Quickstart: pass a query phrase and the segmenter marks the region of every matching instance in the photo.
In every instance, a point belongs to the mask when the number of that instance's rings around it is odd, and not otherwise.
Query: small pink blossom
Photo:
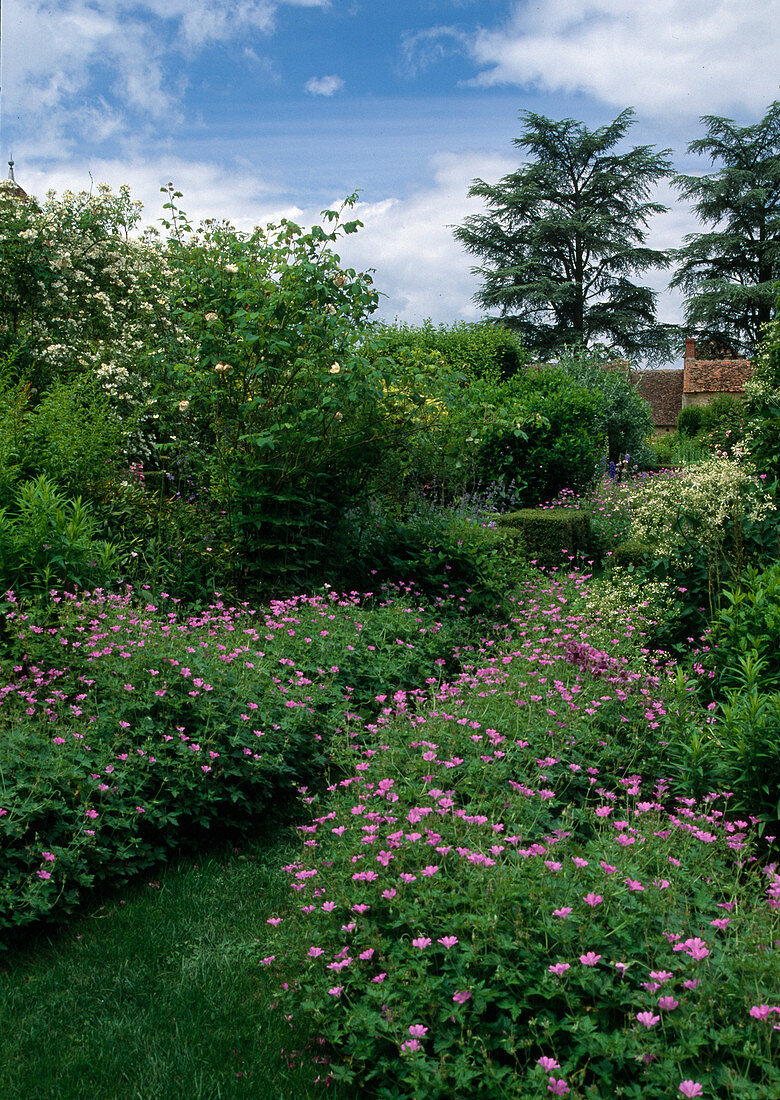
[[[703,1095],[703,1086],[699,1083],[689,1079],[680,1083],[679,1088],[679,1092],[684,1096],[689,1098]]]
[[[602,903],[604,899],[601,895],[590,892],[584,896],[583,900],[591,907],[595,907]]]
[[[675,944],[673,950],[677,952],[684,951],[695,960],[700,960],[706,958],[710,953],[706,945],[705,941],[698,937],[692,937],[679,944]]]
[[[640,1012],[635,1016],[638,1022],[648,1029],[654,1027],[660,1020],[660,1016],[652,1014],[652,1012]]]
[[[420,1024],[414,1024],[409,1026],[408,1030],[412,1038],[419,1039],[423,1038],[426,1035],[428,1028]]]
[[[458,937],[450,935],[441,938],[437,941],[445,947],[445,949],[449,950],[459,942]]]
[[[466,1003],[472,996],[471,992],[467,990],[457,991],[453,994],[452,1000],[461,1005]]]
[[[586,966],[595,966],[601,960],[602,956],[591,951],[580,956],[580,962]]]
[[[412,940],[412,945],[418,949],[423,950],[429,946],[432,942],[430,938],[426,937],[419,937]]]
[[[557,976],[561,976],[570,968],[570,964],[565,962],[558,962],[560,963],[553,964],[548,967],[548,972],[549,972]]]
[[[548,1073],[560,1067],[558,1062],[553,1058],[547,1056],[543,1056],[537,1059],[537,1063],[542,1069],[544,1071]]]
[[[569,1093],[569,1088],[564,1079],[555,1079],[554,1076],[550,1076],[547,1090],[554,1095],[561,1096],[565,1095]]]
[[[564,918],[569,916],[572,911],[572,907],[564,907],[557,909],[553,910],[553,915],[560,918]]]
[[[659,999],[659,1008],[665,1011],[671,1011],[679,1006],[679,1002],[672,996],[664,996]]]

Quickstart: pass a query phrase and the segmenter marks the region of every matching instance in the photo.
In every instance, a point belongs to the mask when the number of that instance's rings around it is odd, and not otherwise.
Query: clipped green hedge
[[[561,508],[544,509],[526,508],[498,516],[496,521],[499,527],[508,537],[515,536],[526,555],[542,565],[555,566],[561,564],[563,553],[580,554],[592,554],[594,543],[590,518],[585,512]]]
[[[635,539],[628,539],[615,546],[611,555],[610,562],[611,566],[633,566],[647,564],[652,558],[652,548],[645,543]]]

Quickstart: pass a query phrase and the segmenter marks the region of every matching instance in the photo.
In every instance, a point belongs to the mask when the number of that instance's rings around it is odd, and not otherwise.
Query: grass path
[[[63,928],[35,934],[24,946],[0,956],[0,1095],[6,1100],[304,1100],[313,1095],[301,1074],[286,1067],[278,1055],[291,1036],[279,1013],[271,1011],[276,984],[265,968],[258,965],[268,915],[289,902],[289,883],[281,868],[293,852],[282,829],[271,834],[248,841],[242,848],[189,856],[111,896]],[[346,1100],[331,1089],[328,1096]]]

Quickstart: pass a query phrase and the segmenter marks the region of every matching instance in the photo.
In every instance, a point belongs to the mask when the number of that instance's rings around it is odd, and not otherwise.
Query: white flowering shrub
[[[0,351],[10,366],[12,377],[30,383],[32,401],[39,399],[54,382],[84,377],[96,380],[124,421],[128,451],[151,458],[157,413],[149,357],[187,338],[171,323],[171,273],[163,246],[154,234],[139,235],[141,204],[131,199],[128,186],[115,193],[103,183],[92,193],[49,193],[42,206],[0,188],[0,260],[5,278],[0,282]]]
[[[631,537],[653,546],[656,553],[662,556],[700,552],[718,553],[727,534],[745,520],[758,521],[774,508],[771,498],[764,488],[760,477],[741,451],[737,457],[717,455],[697,464],[647,480],[637,486],[632,502],[631,517]]]

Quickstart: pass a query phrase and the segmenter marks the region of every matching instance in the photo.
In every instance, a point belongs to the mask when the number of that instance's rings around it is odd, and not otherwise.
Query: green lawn
[[[264,956],[265,918],[288,901],[290,887],[281,867],[294,853],[279,829],[271,837],[249,840],[238,853],[234,848],[186,857],[104,900],[65,927],[38,933],[0,958],[0,1095],[3,1100],[252,1100],[301,1100],[314,1095],[304,1076],[280,1060],[279,1049],[294,1046],[287,1024],[270,1007],[276,991],[268,970],[257,961]]]

